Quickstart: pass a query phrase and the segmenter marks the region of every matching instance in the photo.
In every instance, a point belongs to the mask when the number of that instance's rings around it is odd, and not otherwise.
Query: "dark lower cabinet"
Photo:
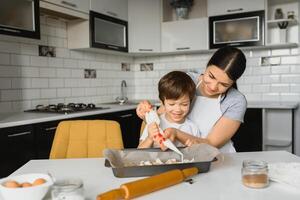
[[[27,125],[25,126],[20,126],[0,129],[0,148],[1,156],[0,173],[0,177],[6,176],[10,174],[30,160],[34,158],[36,154],[35,143],[34,130],[32,125]]]
[[[232,139],[235,148],[237,152],[263,151],[262,150],[262,109],[250,108],[246,111],[244,118],[244,124],[243,122],[237,132]]]
[[[31,159],[48,159],[49,157],[56,129],[61,120],[59,121],[53,121],[35,124],[0,129],[0,151],[1,155],[0,174],[0,178],[7,176],[23,165]],[[67,120],[90,120],[101,119],[114,120],[119,122],[121,128],[123,143],[125,148],[135,148],[138,146],[140,133],[140,128],[142,120],[137,117],[135,110],[122,111],[82,117],[66,119]]]

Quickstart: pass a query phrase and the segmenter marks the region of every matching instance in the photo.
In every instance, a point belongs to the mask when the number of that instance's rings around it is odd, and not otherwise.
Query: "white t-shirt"
[[[180,130],[196,137],[200,137],[201,135],[199,130],[197,126],[190,120],[186,118],[184,122],[180,124],[178,123],[174,123],[170,122],[165,118],[165,114],[162,114],[159,116],[160,120],[160,126],[162,130],[164,130],[168,128],[175,128]],[[140,141],[142,141],[146,139],[148,135],[148,125],[146,125],[140,138]],[[175,141],[174,145],[175,144],[177,146],[184,146],[179,141]],[[154,145],[154,147],[159,147],[155,145]]]

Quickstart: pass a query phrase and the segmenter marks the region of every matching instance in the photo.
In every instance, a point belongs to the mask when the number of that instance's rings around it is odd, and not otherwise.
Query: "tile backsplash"
[[[37,40],[0,35],[0,112],[20,111],[34,107],[39,104],[64,103],[74,102],[97,103],[112,101],[120,94],[122,80],[126,80],[129,99],[158,99],[157,84],[161,76],[172,70],[189,70],[204,71],[206,64],[212,53],[200,54],[167,55],[148,57],[141,57],[121,56],[67,49],[67,38],[66,21],[48,16],[41,16],[41,40]],[[247,70],[238,83],[239,90],[245,94],[248,100],[263,101],[300,101],[300,54],[298,48],[284,48],[286,49],[244,50],[247,57]],[[39,56],[39,46],[47,46],[55,48],[55,57]],[[261,64],[261,57],[280,58],[280,65]],[[84,69],[91,69],[96,70],[96,78],[85,78]],[[142,71],[140,66],[145,63],[153,63],[149,69]]]

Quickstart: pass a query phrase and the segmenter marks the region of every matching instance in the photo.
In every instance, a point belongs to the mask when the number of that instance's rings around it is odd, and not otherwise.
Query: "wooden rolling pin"
[[[194,167],[190,168],[189,168],[181,170],[177,169],[166,172],[146,178],[131,182],[127,183],[121,185],[119,189],[115,189],[98,195],[96,200],[111,200],[130,199],[150,193],[170,186],[180,183],[185,180],[185,179],[198,173],[198,168]]]

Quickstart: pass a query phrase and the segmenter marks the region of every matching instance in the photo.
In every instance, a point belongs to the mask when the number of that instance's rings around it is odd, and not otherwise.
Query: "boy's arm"
[[[146,125],[146,126],[141,137],[140,143],[138,147],[139,148],[149,148],[153,146],[154,140],[154,136],[159,133],[159,130],[157,124],[154,122],[148,125]]]
[[[151,148],[153,145],[154,141],[148,137],[144,140],[140,140],[140,143],[137,148],[139,149],[146,148]]]

